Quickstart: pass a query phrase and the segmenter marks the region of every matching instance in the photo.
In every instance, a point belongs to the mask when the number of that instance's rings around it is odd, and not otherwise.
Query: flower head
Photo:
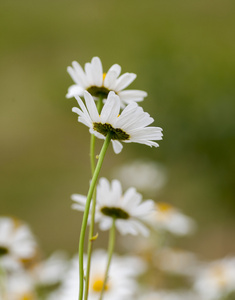
[[[180,212],[178,209],[167,203],[163,202],[156,204],[156,210],[149,220],[152,225],[158,230],[165,230],[172,233],[172,234],[181,235],[186,235],[192,232],[195,228],[195,224],[193,220],[189,217]]]
[[[112,65],[107,73],[103,73],[103,69],[101,61],[99,57],[93,57],[90,63],[85,63],[85,72],[77,61],[73,61],[71,66],[68,67],[68,72],[74,81],[75,85],[70,86],[67,93],[66,97],[69,98],[76,96],[84,96],[84,91],[88,91],[93,97],[100,97],[100,96],[104,99],[106,99],[109,92],[114,91],[120,98],[122,107],[129,103],[133,101],[138,102],[143,100],[143,98],[147,96],[146,92],[139,90],[123,90],[133,82],[137,75],[133,73],[126,73],[119,77],[121,71],[121,67],[117,64]]]
[[[36,253],[36,242],[32,233],[28,226],[18,220],[8,217],[0,217],[0,255],[1,261],[3,266],[7,268],[14,268],[18,266],[22,262],[32,259]]]
[[[176,248],[174,248],[164,247],[156,252],[154,258],[154,262],[159,269],[168,273],[182,275],[191,276],[195,271],[195,267],[198,263],[195,254],[191,252],[184,250]]]
[[[3,297],[3,299],[20,300],[33,300],[37,299],[36,294],[34,288],[34,282],[31,277],[29,273],[28,273],[24,270],[22,270],[15,273],[10,274],[7,278],[6,282],[5,289],[6,298]]]
[[[135,160],[130,162],[129,162],[119,166],[114,170],[113,174],[115,178],[119,179],[122,183],[124,188],[126,188],[129,186],[137,187],[140,192],[147,193],[147,195],[155,195],[165,184],[167,179],[166,176],[166,171],[164,167],[160,164],[150,160]]]
[[[170,290],[172,291],[167,290],[149,291],[147,291],[138,297],[137,300],[207,300],[203,297],[199,296],[191,291],[183,290],[177,289],[179,290]]]
[[[226,296],[233,291],[235,291],[235,257],[228,257],[226,258],[220,259],[204,265],[200,269],[199,267],[196,276],[194,286],[197,292],[201,295],[205,295],[209,299],[221,299]]]
[[[97,187],[97,194],[96,213],[95,218],[96,222],[99,222],[100,229],[107,230],[111,228],[112,224],[113,218],[115,218],[115,224],[118,231],[123,235],[128,234],[136,235],[139,234],[146,236],[148,235],[149,231],[145,224],[146,219],[151,215],[154,210],[154,204],[152,200],[142,201],[142,195],[136,192],[135,188],[129,188],[123,195],[121,185],[118,180],[114,180],[110,183],[106,178],[101,178]],[[73,194],[72,198],[76,203],[72,207],[78,210],[83,210],[86,202],[86,197],[78,194]]]
[[[88,92],[84,92],[86,107],[83,102],[78,96],[76,98],[81,109],[75,107],[71,110],[79,115],[78,121],[90,128],[90,133],[101,139],[105,139],[108,133],[110,133],[114,151],[116,153],[120,153],[123,147],[120,142],[130,143],[132,142],[144,144],[151,146],[158,147],[159,145],[152,140],[162,140],[162,129],[158,127],[146,127],[149,125],[155,120],[148,115],[145,111],[134,102],[133,102],[126,106],[120,115],[120,99],[114,92],[110,92],[99,116],[99,114],[93,98]]]
[[[143,262],[139,259],[135,257],[124,257],[113,255],[111,264],[110,266],[108,280],[105,288],[103,300],[117,300],[121,299],[128,300],[134,293],[137,288],[135,277],[145,271],[145,266]],[[94,251],[91,259],[91,263],[89,291],[89,300],[98,300],[100,296],[101,289],[104,282],[105,272],[108,257],[106,251],[101,250]],[[78,283],[77,285],[79,275],[78,270],[78,261],[76,257],[73,261],[68,273],[65,277],[65,281],[63,282],[60,294],[61,295],[60,300],[77,300],[78,296]]]

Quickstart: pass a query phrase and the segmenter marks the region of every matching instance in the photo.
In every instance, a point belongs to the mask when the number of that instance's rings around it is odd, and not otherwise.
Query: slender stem
[[[95,161],[95,135],[92,134],[91,136],[90,145],[90,158],[91,170],[92,176],[93,176],[95,169],[95,164],[96,166]]]
[[[87,251],[87,264],[85,282],[84,296],[84,300],[87,300],[88,296],[89,288],[90,266],[91,261],[91,257],[93,242],[93,241],[97,238],[93,237],[94,233],[95,214],[96,204],[96,188],[95,188],[93,193],[93,197],[91,215],[91,220],[89,230],[89,237]],[[95,170],[95,164],[96,160],[95,155],[95,135],[91,135],[90,149],[90,153],[91,171],[93,177]],[[100,113],[102,106],[103,99],[101,96],[97,104],[97,109],[99,113]]]
[[[109,238],[108,255],[108,260],[105,273],[104,280],[100,296],[99,300],[102,300],[104,291],[107,284],[109,270],[112,257],[114,249],[115,241],[115,230],[116,232],[115,223],[116,218],[113,218],[113,221],[112,226],[110,230]]]
[[[83,296],[83,281],[84,279],[83,262],[84,242],[86,229],[87,225],[87,222],[89,214],[90,205],[93,194],[96,184],[98,177],[104,158],[106,152],[109,144],[111,140],[111,135],[112,134],[108,133],[100,153],[99,157],[93,176],[89,189],[87,196],[87,199],[84,213],[83,218],[80,236],[79,245],[79,278],[80,282],[79,287],[79,300],[82,300]]]

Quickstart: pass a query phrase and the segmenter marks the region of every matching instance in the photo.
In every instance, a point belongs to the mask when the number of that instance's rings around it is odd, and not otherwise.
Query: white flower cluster
[[[112,66],[106,74],[103,73],[102,63],[98,57],[94,57],[91,62],[85,65],[85,73],[77,62],[73,62],[73,68],[69,66],[68,71],[76,84],[70,87],[67,96],[76,98],[80,108],[74,107],[73,112],[79,114],[78,121],[89,127],[90,133],[94,134],[97,138],[104,139],[109,132],[111,136],[113,147],[115,153],[120,153],[122,149],[121,142],[130,143],[132,142],[144,144],[151,146],[158,147],[158,144],[154,140],[162,140],[162,129],[158,127],[148,127],[154,120],[136,103],[143,100],[147,93],[137,90],[132,90],[122,91],[135,79],[136,75],[131,73],[126,73],[118,78],[121,70],[120,66],[116,64]],[[97,96],[106,101],[100,113],[98,110],[96,104]],[[85,97],[85,106],[80,97]]]
[[[210,262],[200,262],[194,253],[164,245],[157,247],[151,243],[157,239],[159,232],[150,239],[142,240],[141,236],[135,238],[136,243],[130,240],[126,245],[132,255],[113,255],[112,261],[109,271],[109,276],[105,286],[105,291],[103,299],[108,300],[165,300],[222,300],[235,292],[235,256],[227,257]],[[0,217],[0,300],[77,300],[79,291],[78,283],[79,275],[79,265],[77,255],[68,260],[68,255],[61,251],[57,251],[46,259],[42,260],[39,254],[40,250],[36,240],[28,225],[14,218],[6,217]],[[99,300],[104,280],[108,253],[104,250],[98,249],[92,252],[89,291],[89,300]],[[167,285],[167,277],[184,278],[187,282],[186,286],[192,285],[190,289],[183,287],[177,290],[158,288],[159,282],[164,282],[163,286]],[[151,276],[150,284],[145,285],[146,280],[138,281],[139,277],[147,278]],[[87,262],[86,254],[83,261]]]
[[[99,178],[99,172],[110,141],[115,153],[120,153],[124,143],[138,143],[155,147],[160,146],[155,142],[162,139],[162,131],[160,127],[148,126],[155,121],[139,104],[148,94],[139,90],[125,90],[137,76],[131,72],[121,75],[121,67],[116,63],[104,74],[101,60],[95,56],[90,63],[86,63],[84,70],[75,60],[67,70],[76,84],[68,88],[67,98],[76,97],[79,107],[73,107],[73,112],[77,113],[79,122],[87,126],[92,136],[91,143],[91,159],[95,162],[94,142],[96,138],[105,140],[96,165],[92,170],[93,175],[87,195],[75,194],[71,197],[73,201],[72,209],[84,212],[80,235],[79,254],[70,258],[63,252],[55,252],[49,258],[42,260],[37,242],[28,225],[16,219],[8,217],[0,217],[0,300],[146,300],[221,300],[235,293],[235,257],[229,257],[209,263],[201,263],[193,252],[172,247],[171,242],[174,237],[182,237],[193,233],[196,227],[195,222],[170,203],[151,200],[149,194],[153,200],[167,181],[165,168],[153,161],[134,161],[118,168],[113,174],[117,175],[118,179],[109,180],[104,177]],[[98,235],[94,235],[95,222],[100,231],[109,231],[109,242],[108,250],[93,248]],[[114,253],[117,231],[120,242],[119,248],[120,252],[128,251],[128,255],[119,255]],[[89,224],[88,252],[84,255],[84,242],[87,228]],[[179,284],[172,287],[172,277]]]
[[[44,260],[40,259],[40,250],[36,240],[28,225],[17,219],[10,217],[0,217],[0,300],[34,300],[49,299],[51,293],[61,282],[67,267],[67,255],[63,252],[56,252],[48,258]]]

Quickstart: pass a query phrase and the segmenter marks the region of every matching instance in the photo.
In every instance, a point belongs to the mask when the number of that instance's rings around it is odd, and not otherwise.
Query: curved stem
[[[93,237],[94,233],[95,214],[96,204],[96,187],[94,190],[93,197],[91,214],[91,218],[89,230],[89,237],[87,251],[87,264],[85,281],[84,296],[84,300],[87,300],[88,296],[89,288],[90,266],[91,261],[91,257],[93,242],[96,238],[97,237]],[[91,171],[93,177],[95,170],[95,164],[96,160],[95,153],[95,135],[91,135],[90,150],[90,155]],[[97,104],[97,109],[100,114],[100,110],[101,112],[103,98],[101,96]]]
[[[108,260],[105,273],[104,280],[100,296],[99,300],[102,300],[104,291],[107,284],[108,275],[111,261],[113,253],[115,242],[115,230],[116,232],[115,223],[115,218],[113,218],[113,221],[112,226],[110,230],[109,238],[108,255]]]
[[[111,140],[111,135],[112,134],[108,133],[100,153],[98,161],[95,169],[89,189],[87,196],[86,206],[85,207],[82,224],[79,243],[79,278],[80,282],[79,287],[79,300],[82,300],[83,296],[83,281],[84,279],[83,262],[84,242],[86,229],[87,225],[87,222],[89,214],[90,205],[93,194],[96,184],[98,177],[104,158],[106,152],[108,147]]]

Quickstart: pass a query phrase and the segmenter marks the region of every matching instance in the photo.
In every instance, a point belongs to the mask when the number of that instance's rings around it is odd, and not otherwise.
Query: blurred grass
[[[199,223],[199,229],[195,238],[189,240],[191,246],[208,256],[224,255],[235,251],[234,230],[234,214],[235,210],[234,193],[234,135],[235,129],[234,112],[235,78],[234,1],[201,1],[157,1],[153,0],[141,1],[128,0],[110,1],[63,1],[20,1],[2,0],[0,4],[0,70],[1,93],[0,114],[1,214],[13,214],[30,223],[46,251],[61,247],[73,252],[76,248],[81,216],[70,209],[70,193],[86,193],[90,176],[87,166],[89,162],[89,135],[86,128],[77,122],[70,109],[76,104],[75,100],[66,100],[64,96],[72,82],[65,70],[72,60],[78,60],[82,65],[96,55],[100,56],[106,70],[114,63],[119,63],[123,68],[123,72],[133,72],[139,75],[131,87],[145,90],[150,94],[142,106],[156,119],[154,124],[164,128],[164,139],[157,150],[138,145],[124,145],[124,151],[118,156],[109,151],[102,174],[107,175],[110,167],[133,158],[148,157],[164,163],[168,169],[169,181],[157,200],[168,201],[179,207]],[[212,251],[210,245],[216,245]]]

